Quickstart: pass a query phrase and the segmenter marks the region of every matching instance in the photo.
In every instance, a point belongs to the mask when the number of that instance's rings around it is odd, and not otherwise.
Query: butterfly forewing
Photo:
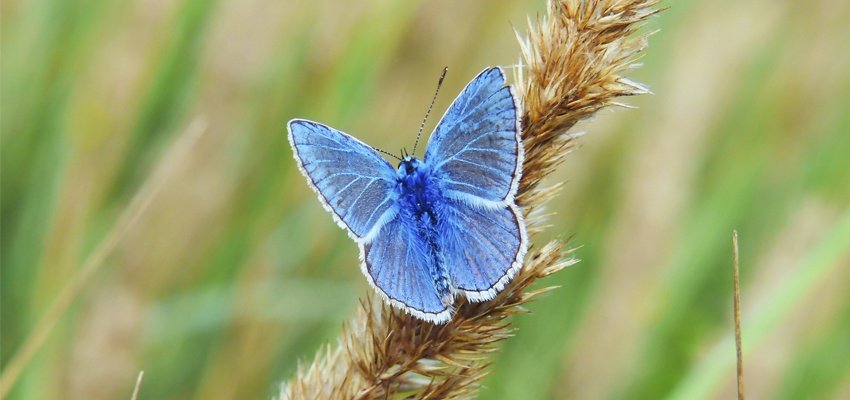
[[[307,120],[294,120],[289,123],[289,138],[295,157],[300,169],[319,196],[321,202],[335,217],[336,221],[350,232],[354,239],[363,242],[368,242],[381,226],[394,216],[396,209],[394,188],[395,182],[395,172],[391,165],[374,150],[353,137],[327,126]]]
[[[453,103],[438,124],[429,141],[424,160],[441,176],[443,192],[449,197],[463,200],[476,205],[486,205],[499,202],[506,203],[512,200],[518,182],[522,157],[516,100],[509,87],[505,87],[505,79],[501,68],[491,68],[484,71],[471,81]]]

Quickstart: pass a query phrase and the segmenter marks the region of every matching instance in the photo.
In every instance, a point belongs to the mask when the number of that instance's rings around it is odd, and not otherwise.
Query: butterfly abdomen
[[[447,305],[452,304],[454,300],[445,261],[444,252],[438,239],[439,219],[437,210],[431,210],[428,212],[421,214],[415,224],[420,235],[421,239],[427,250],[429,256],[430,264],[429,273],[434,282],[438,294],[443,303]]]

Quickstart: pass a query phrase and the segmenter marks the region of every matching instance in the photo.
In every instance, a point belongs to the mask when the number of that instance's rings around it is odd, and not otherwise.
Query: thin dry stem
[[[138,396],[140,392],[140,389],[144,374],[143,370],[139,372],[131,397],[131,400],[137,400]]]
[[[734,322],[737,366],[737,391],[739,400],[745,400],[744,381],[743,358],[741,334],[740,288],[739,275],[739,258],[738,235],[737,231],[733,231],[732,243],[733,245],[733,298]]]
[[[428,399],[466,398],[475,394],[489,366],[488,354],[498,350],[497,344],[513,335],[508,317],[527,312],[522,306],[553,287],[530,291],[533,283],[574,263],[563,240],[554,240],[529,252],[523,267],[509,285],[491,301],[480,303],[459,302],[454,319],[443,325],[433,325],[399,312],[371,297],[362,300],[357,316],[345,326],[337,347],[325,346],[308,367],[300,367],[292,380],[281,387],[281,399],[313,399],[336,398],[371,399],[405,397]],[[566,132],[578,122],[606,106],[617,105],[618,97],[649,93],[647,88],[620,75],[633,68],[641,52],[646,46],[648,35],[634,35],[645,20],[657,12],[656,0],[563,0],[549,3],[547,15],[530,22],[527,35],[518,35],[524,68],[518,68],[515,86],[523,103],[522,136],[526,154],[517,200],[526,217],[529,234],[534,235],[546,227],[547,215],[543,208],[559,191],[561,185],[543,186],[542,182],[564,159],[577,137]]]

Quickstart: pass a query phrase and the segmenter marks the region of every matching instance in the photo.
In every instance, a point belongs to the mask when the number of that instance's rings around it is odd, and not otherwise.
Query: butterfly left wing
[[[383,225],[394,217],[397,212],[397,207],[394,188],[395,184],[395,172],[391,165],[370,147],[353,137],[322,124],[306,120],[294,119],[288,123],[289,140],[299,169],[316,192],[324,208],[332,213],[337,224],[347,230],[354,240],[360,243],[369,243]]]
[[[477,207],[462,201],[448,200],[446,206],[444,228],[440,237],[440,246],[443,252],[449,277],[455,289],[472,301],[491,300],[511,280],[521,266],[527,247],[527,235],[520,211],[515,205],[509,204],[494,208]]]
[[[439,174],[443,191],[447,197],[464,201],[471,204],[493,208],[512,203],[517,189],[521,171],[523,152],[520,136],[519,111],[518,102],[510,87],[505,85],[505,78],[501,69],[497,67],[485,70],[472,80],[455,100],[437,125],[429,140],[424,160]]]
[[[428,245],[399,214],[383,226],[371,243],[360,245],[362,271],[369,282],[386,301],[410,314],[433,323],[443,323],[451,318],[452,308],[441,300],[430,269],[435,267],[435,261],[428,249]]]

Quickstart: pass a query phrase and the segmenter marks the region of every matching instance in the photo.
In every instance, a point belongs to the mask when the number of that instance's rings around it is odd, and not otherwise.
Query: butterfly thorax
[[[426,214],[433,214],[433,204],[440,199],[440,195],[436,185],[433,181],[432,171],[427,165],[414,157],[408,156],[400,162],[397,173],[399,196],[402,208],[406,208],[414,213],[418,218],[422,218]],[[435,219],[434,215],[428,216]]]

